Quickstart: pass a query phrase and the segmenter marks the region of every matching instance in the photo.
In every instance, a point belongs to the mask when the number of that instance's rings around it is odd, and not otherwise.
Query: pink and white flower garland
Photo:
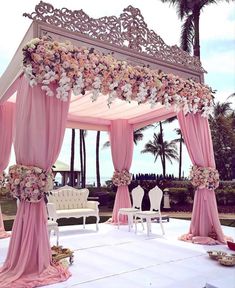
[[[7,184],[8,187],[11,192],[12,196],[21,200],[32,202],[37,202],[44,198],[45,194],[46,193],[53,188],[53,176],[52,171],[44,171],[43,169],[36,167],[31,167],[33,166],[28,167],[23,165],[14,165],[9,168],[9,180]]]
[[[210,167],[199,167],[195,165],[196,166],[193,166],[190,172],[190,178],[192,185],[196,187],[201,189],[204,188],[211,189],[216,189],[219,185],[219,174],[217,169]]]
[[[120,187],[118,186],[129,185],[131,182],[132,178],[132,174],[128,171],[125,169],[120,172],[119,171],[115,171],[112,178],[112,181],[114,185]]]
[[[176,111],[183,110],[185,114],[200,112],[202,116],[207,117],[212,113],[213,105],[213,92],[209,87],[193,81],[181,78],[172,74],[167,74],[149,68],[144,66],[133,66],[124,61],[115,59],[111,54],[105,55],[93,48],[89,49],[82,47],[76,47],[68,42],[62,43],[43,37],[42,39],[36,38],[31,40],[23,49],[23,67],[24,73],[31,86],[41,84],[41,88],[45,91],[48,96],[54,96],[50,86],[51,83],[56,82],[58,86],[55,96],[63,101],[67,101],[70,90],[76,95],[83,94],[87,91],[92,91],[92,101],[95,101],[100,94],[109,95],[108,100],[108,106],[117,98],[130,102],[134,100],[140,103],[148,102],[153,108],[158,102],[168,108],[173,106]]]

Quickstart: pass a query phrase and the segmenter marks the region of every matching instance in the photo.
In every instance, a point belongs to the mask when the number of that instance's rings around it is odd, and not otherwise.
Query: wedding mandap
[[[203,240],[209,238],[216,243],[225,243],[225,238],[219,220],[214,190],[218,185],[218,173],[215,167],[213,149],[208,119],[213,109],[213,90],[204,84],[204,70],[198,58],[193,57],[176,46],[168,46],[153,30],[149,30],[139,10],[131,6],[127,7],[119,17],[112,16],[93,19],[81,10],[72,11],[65,8],[59,9],[41,1],[35,8],[35,12],[23,15],[33,20],[8,67],[0,79],[0,173],[8,166],[12,142],[15,150],[16,165],[11,166],[9,172],[9,183],[12,195],[21,200],[14,223],[6,260],[0,271],[1,287],[35,287],[66,280],[71,275],[68,270],[52,262],[46,223],[47,217],[44,196],[51,188],[52,180],[51,168],[59,155],[66,127],[109,132],[114,172],[119,173],[119,177],[127,177],[131,167],[133,151],[133,130],[176,116],[193,165],[192,176],[196,186],[190,230],[183,236],[184,240],[192,240],[195,236]],[[119,208],[132,207],[127,182],[118,187],[113,209],[112,222],[117,224],[117,215]],[[1,233],[5,233],[2,222]]]

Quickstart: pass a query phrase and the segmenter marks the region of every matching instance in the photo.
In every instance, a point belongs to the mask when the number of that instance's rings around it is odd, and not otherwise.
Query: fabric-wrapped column
[[[207,119],[203,117],[198,113],[194,115],[190,114],[186,116],[181,112],[177,115],[187,149],[189,153],[192,163],[200,167],[208,167],[215,168],[214,156],[210,130]],[[219,219],[215,194],[213,189],[199,188],[195,191],[194,203],[189,234],[184,237],[187,241],[197,236],[197,241],[203,244],[205,238],[205,245],[208,241],[207,237],[215,233],[217,241],[222,243],[225,241]],[[211,239],[211,243],[216,242]]]
[[[115,171],[120,172],[125,170],[129,171],[131,165],[133,154],[133,144],[134,146],[133,137],[133,126],[129,124],[127,120],[115,120],[111,122],[110,133],[111,148],[113,163]],[[112,223],[118,223],[117,215],[120,208],[127,208],[131,207],[131,203],[130,199],[129,190],[127,185],[118,186],[113,210],[112,219]],[[121,216],[120,223],[127,223],[127,219],[126,216]]]
[[[59,265],[55,266],[51,261],[51,252],[47,229],[47,216],[45,204],[43,199],[42,199],[35,203],[23,200],[20,202],[13,228],[11,240],[6,260],[0,272],[0,287],[6,287],[17,288],[21,287],[28,288],[46,285],[66,280],[71,274]],[[16,162],[20,165],[37,167],[47,171],[51,168],[58,156],[64,136],[65,126],[68,112],[69,102],[64,102],[52,97],[47,96],[39,85],[31,88],[25,78],[22,77],[17,96],[16,107],[16,131],[15,144]],[[56,85],[50,88],[55,91]]]
[[[13,133],[13,120],[15,103],[7,102],[4,104],[0,105],[0,176],[8,165],[10,156],[12,143]],[[1,206],[0,208],[0,238],[5,238],[10,236],[10,234],[6,233],[4,227],[2,214],[1,210]]]

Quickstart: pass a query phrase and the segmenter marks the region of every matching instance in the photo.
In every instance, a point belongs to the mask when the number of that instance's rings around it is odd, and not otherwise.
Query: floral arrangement
[[[193,166],[190,172],[190,178],[192,185],[196,187],[201,189],[204,188],[211,189],[216,189],[219,185],[219,175],[218,171],[214,168],[210,167],[199,167],[195,165],[196,166]]]
[[[130,173],[125,169],[120,172],[119,171],[115,171],[112,178],[112,181],[114,185],[120,187],[118,186],[129,185],[131,182],[132,178],[132,174]]]
[[[0,172],[0,195],[6,195],[8,191],[6,187],[7,180],[7,176],[4,170],[1,174]]]
[[[7,188],[8,177],[6,173],[5,172],[4,170],[1,174],[0,172],[0,195],[4,196],[8,194],[9,192],[9,190]]]
[[[33,38],[23,49],[23,67],[24,73],[31,86],[41,84],[41,88],[49,96],[53,96],[53,92],[50,88],[51,83],[56,82],[58,86],[56,90],[56,97],[64,101],[68,101],[69,93],[72,90],[75,95],[84,94],[88,91],[92,91],[92,101],[95,101],[100,94],[109,95],[108,100],[108,106],[117,98],[130,102],[134,100],[140,103],[148,102],[153,108],[158,102],[168,108],[173,106],[176,111],[183,110],[185,114],[199,112],[205,117],[212,113],[213,103],[213,92],[209,87],[196,82],[190,79],[183,79],[177,76],[151,69],[145,66],[133,66],[124,61],[115,59],[112,54],[104,54],[92,48],[76,47],[68,42],[63,43],[55,41],[49,38],[44,37],[42,38]]]
[[[4,172],[0,173],[0,189],[4,187],[5,187],[6,181],[6,173],[3,171]]]
[[[49,190],[51,190],[53,186],[53,176],[52,171],[45,171],[41,168],[29,166],[31,167],[20,165],[14,165],[9,168],[9,179],[7,185],[10,191],[12,196],[21,200],[32,202],[37,202],[41,200]]]

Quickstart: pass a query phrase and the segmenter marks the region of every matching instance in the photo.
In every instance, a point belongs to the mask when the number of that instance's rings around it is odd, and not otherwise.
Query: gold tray
[[[52,255],[52,259],[54,262],[58,262],[63,259],[68,257],[69,259],[69,263],[72,264],[74,260],[74,252],[72,251],[68,248],[64,248],[61,246],[53,246],[52,248],[51,246]]]
[[[229,255],[225,256],[224,256],[218,260],[221,265],[230,266],[235,266],[235,256]]]
[[[214,260],[218,260],[223,257],[227,255],[227,253],[222,251],[218,251],[214,250],[215,251],[207,251],[208,254],[210,258]]]

